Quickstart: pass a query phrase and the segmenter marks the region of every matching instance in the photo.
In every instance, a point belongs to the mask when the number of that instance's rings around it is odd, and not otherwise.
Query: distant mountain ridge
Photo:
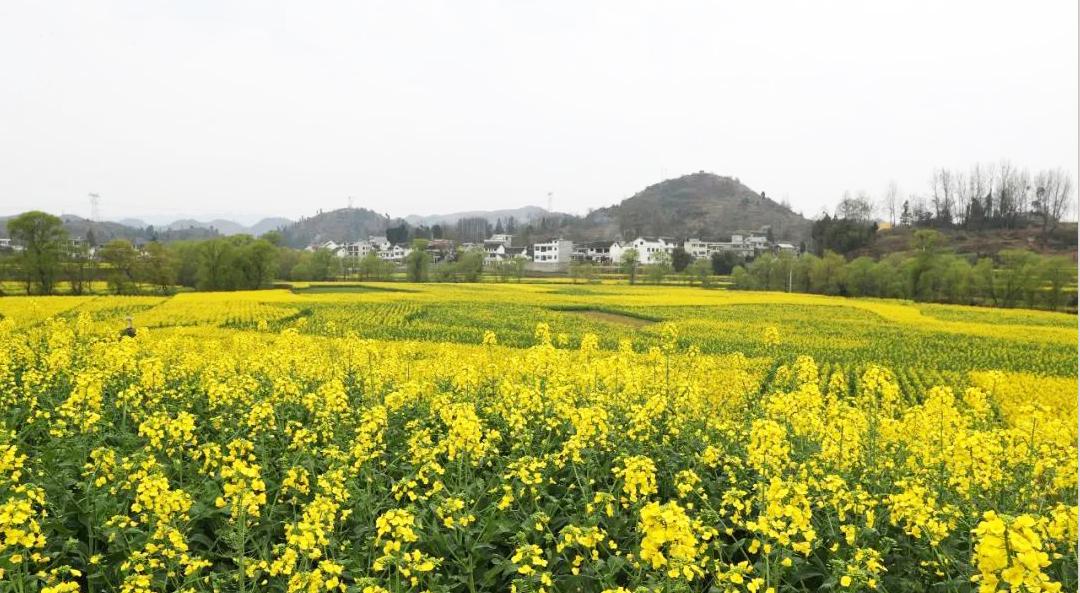
[[[249,234],[256,236],[284,227],[293,223],[291,219],[280,217],[271,217],[262,219],[249,227],[227,219],[215,219],[208,222],[204,222],[192,219],[183,219],[172,222],[164,227],[169,230],[179,230],[193,228],[213,228],[219,233],[226,236],[242,234]]]
[[[512,216],[523,242],[559,236],[576,241],[631,239],[641,236],[662,236],[726,241],[733,233],[758,230],[769,227],[775,240],[797,243],[809,239],[812,221],[733,178],[702,171],[653,184],[617,204],[595,210],[584,216],[552,212],[536,206],[507,209],[463,211],[445,214],[393,217],[365,208],[344,208],[323,212],[294,221],[284,218],[266,218],[249,227],[226,219],[204,222],[193,219],[183,219],[151,229],[139,219],[93,223],[76,216],[64,215],[65,225],[73,236],[83,237],[92,225],[99,242],[114,238],[138,238],[159,237],[165,240],[246,233],[258,236],[273,230],[280,231],[284,245],[303,247],[328,241],[343,242],[363,239],[373,235],[386,235],[388,230],[406,224],[414,227],[441,225],[449,232],[460,219],[482,217],[494,226],[500,219],[505,226]],[[5,236],[4,219],[0,217],[0,236]]]
[[[407,215],[404,220],[414,226],[422,225],[431,226],[435,224],[446,225],[456,224],[458,220],[465,218],[483,218],[494,225],[499,219],[505,223],[509,218],[514,218],[516,223],[526,223],[554,213],[540,207],[531,205],[519,208],[509,209],[465,211],[446,214],[430,215]]]
[[[148,226],[136,226],[110,221],[93,221],[75,215],[63,214],[59,216],[65,229],[70,237],[82,240],[88,240],[92,237],[94,243],[103,244],[114,239],[125,239],[131,241],[149,241],[156,240],[165,242],[178,240],[205,239],[221,235],[212,228],[197,227],[178,229],[159,228]],[[1,216],[0,221],[0,237],[8,237],[7,221],[15,216]],[[133,219],[124,219],[130,223]]]

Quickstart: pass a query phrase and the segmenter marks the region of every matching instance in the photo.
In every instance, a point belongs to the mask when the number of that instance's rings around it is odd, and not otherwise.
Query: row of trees
[[[413,242],[411,250],[405,261],[405,269],[406,279],[412,282],[475,282],[480,281],[486,269],[493,274],[497,281],[504,282],[514,279],[519,281],[525,274],[527,260],[521,256],[505,261],[485,264],[485,252],[477,249],[461,250],[437,262],[433,262],[433,258],[427,250],[428,242],[423,239],[417,239]]]
[[[670,279],[674,274],[678,279],[691,283],[697,283],[707,287],[712,285],[714,275],[729,275],[737,265],[744,263],[744,259],[733,252],[723,252],[713,253],[710,258],[695,258],[680,246],[675,248],[671,254],[664,252],[653,253],[649,263],[643,265],[639,253],[635,248],[624,251],[618,264],[620,272],[626,275],[631,284],[636,284],[642,275],[647,283],[660,284]],[[588,262],[572,263],[570,270],[572,279],[591,281],[599,277],[594,265]]]
[[[270,284],[278,272],[277,263],[281,249],[270,239],[241,235],[197,241],[177,241],[166,245],[152,241],[138,248],[126,239],[113,239],[92,252],[88,241],[71,240],[58,217],[42,212],[30,211],[7,221],[8,232],[21,249],[2,258],[6,277],[20,279],[27,294],[55,294],[60,283],[67,281],[70,293],[79,294],[89,291],[93,282],[106,281],[111,292],[125,295],[147,289],[167,294],[178,285],[203,290],[234,290],[262,288]]]
[[[429,226],[423,224],[414,226],[403,221],[397,225],[386,229],[386,236],[389,241],[396,244],[404,244],[417,239],[452,239],[461,242],[469,242],[480,243],[493,234],[515,234],[524,229],[531,229],[531,223],[521,227],[513,216],[505,218],[497,218],[494,226],[485,217],[463,217],[451,225],[433,224]]]
[[[764,254],[746,266],[738,266],[731,275],[736,288],[751,290],[775,290],[836,295],[902,298],[928,302],[1056,309],[1077,304],[1075,292],[1067,292],[1076,283],[1076,265],[1070,258],[1063,256],[1043,256],[1027,250],[1002,250],[996,258],[984,257],[975,261],[951,252],[946,248],[943,235],[934,230],[925,229],[914,232],[911,254],[893,254],[878,261],[868,257],[860,257],[850,261],[835,252],[827,251],[820,257],[810,254],[799,256]]]
[[[1044,238],[1053,232],[1058,223],[1074,211],[1075,205],[1073,180],[1066,170],[1059,168],[1045,169],[1032,172],[1007,160],[996,163],[977,163],[966,169],[937,168],[931,172],[926,192],[904,195],[896,181],[890,182],[876,202],[864,191],[845,195],[836,209],[834,218],[870,223],[876,213],[893,225],[927,227],[958,227],[972,229],[1038,227]]]
[[[327,250],[299,250],[285,247],[280,232],[270,232],[259,238],[243,235],[197,240],[177,241],[166,244],[150,242],[137,246],[127,240],[117,239],[92,249],[90,241],[73,240],[65,230],[61,220],[50,214],[35,211],[25,213],[7,221],[8,232],[21,250],[0,254],[0,277],[22,281],[27,294],[56,294],[62,282],[67,284],[67,293],[82,294],[89,291],[93,282],[107,282],[110,292],[125,294],[151,290],[166,293],[181,287],[214,291],[256,289],[271,285],[274,280],[315,281],[354,278],[361,280],[390,280],[398,269],[398,264],[380,259],[375,255],[342,258]],[[426,250],[427,240],[421,238],[414,241],[412,254],[405,263],[406,275],[412,281],[478,281],[485,271],[484,254],[479,251],[460,251],[435,264]],[[521,258],[487,267],[501,281],[524,277],[526,260]],[[511,218],[506,225],[514,228],[516,222]],[[503,227],[500,220],[495,229]]]
[[[893,226],[942,229],[959,228],[970,230],[1036,228],[1045,245],[1062,220],[1074,211],[1073,180],[1064,169],[1045,169],[1032,173],[1007,161],[996,164],[977,163],[967,170],[939,168],[931,172],[927,192],[910,194],[905,199],[897,182],[891,181],[876,201],[865,191],[845,193],[832,213],[824,212],[811,227],[812,251],[820,257],[828,250],[846,255],[871,244],[876,238],[879,217]]]

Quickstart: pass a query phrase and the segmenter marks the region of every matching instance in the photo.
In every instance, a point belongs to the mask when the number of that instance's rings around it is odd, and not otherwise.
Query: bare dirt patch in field
[[[634,328],[639,328],[653,324],[655,321],[628,315],[596,310],[568,310],[570,311],[562,311],[567,314],[577,316],[594,321],[604,322],[622,325]]]

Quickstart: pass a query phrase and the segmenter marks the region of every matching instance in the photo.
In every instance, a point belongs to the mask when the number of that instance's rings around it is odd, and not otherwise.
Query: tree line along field
[[[569,284],[448,285],[295,285],[293,289],[166,296],[7,297],[0,299],[0,589],[15,591],[519,591],[746,591],[1068,591],[1077,589],[1077,331],[1075,315],[765,292],[707,291],[692,288]],[[138,329],[135,339],[118,337],[129,316]]]

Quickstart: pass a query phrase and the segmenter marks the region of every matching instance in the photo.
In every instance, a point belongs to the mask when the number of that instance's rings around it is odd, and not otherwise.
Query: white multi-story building
[[[341,246],[337,252],[338,257],[344,257],[363,258],[376,251],[368,241],[359,241],[357,242],[347,243]]]
[[[384,260],[383,253],[388,252],[394,247],[384,236],[372,236],[365,240],[338,244],[332,241],[325,242],[320,248],[331,249],[338,257],[347,258],[364,258],[373,253]]]
[[[484,242],[485,262],[496,262],[506,260],[506,252],[507,246],[500,242],[494,242],[489,240]]]
[[[329,240],[316,245],[310,245],[305,249],[308,251],[315,251],[324,249],[340,255],[339,251],[343,246],[332,240]]]
[[[714,253],[731,252],[745,258],[752,258],[759,253],[768,249],[769,245],[765,235],[755,233],[748,235],[738,233],[732,235],[730,242],[712,241],[705,241],[694,238],[688,239],[683,243],[683,247],[693,258],[710,258]]]
[[[533,261],[537,263],[550,263],[554,264],[569,263],[572,257],[574,246],[572,241],[560,239],[539,243],[533,244]]]
[[[512,258],[513,254],[510,253],[512,244],[512,235],[508,234],[494,234],[483,242],[483,247],[485,254],[485,262],[495,262],[504,261]]]
[[[391,261],[400,263],[404,261],[407,256],[411,253],[411,249],[400,245],[393,245],[387,242],[384,249],[378,250],[377,254],[380,259],[387,261]]]
[[[496,234],[483,242],[483,247],[485,254],[485,262],[492,263],[494,262],[507,261],[516,257],[525,255],[526,248],[522,247],[516,248],[512,247],[512,235],[506,234]]]
[[[509,248],[512,244],[512,234],[494,234],[486,240],[485,239],[485,244],[492,243],[500,243]]]
[[[638,253],[640,264],[650,264],[659,262],[661,252],[670,256],[676,245],[672,239],[663,237],[639,237],[632,241],[626,242],[616,242],[609,248],[610,261],[615,262],[621,261],[623,254],[630,249],[635,249]]]
[[[768,240],[766,235],[757,233],[752,233],[748,235],[740,234],[733,234],[730,242],[726,248],[746,258],[753,258],[758,254],[768,249]]]
[[[612,262],[611,253],[611,249],[614,244],[612,241],[595,241],[582,245],[577,251],[583,261],[588,261],[600,264],[608,264]]]
[[[728,244],[721,242],[709,241],[705,241],[695,238],[684,240],[683,249],[695,259],[710,258],[713,253],[717,253],[727,248]]]

